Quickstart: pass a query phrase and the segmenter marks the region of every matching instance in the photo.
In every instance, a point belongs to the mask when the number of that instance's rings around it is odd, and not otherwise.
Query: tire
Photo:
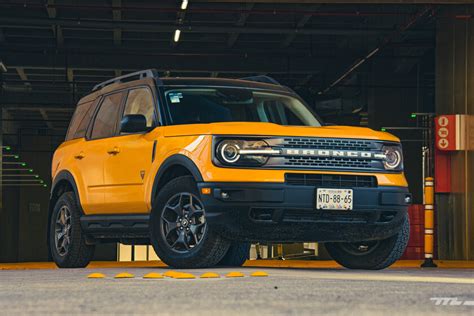
[[[86,244],[86,238],[82,231],[80,223],[80,218],[81,214],[75,196],[73,192],[65,192],[60,196],[55,205],[50,219],[49,240],[49,245],[51,257],[58,267],[63,268],[82,268],[88,265],[94,255],[95,246]]]
[[[249,257],[250,250],[251,244],[249,243],[236,242],[232,242],[229,249],[225,255],[218,264],[220,266],[238,267],[242,266]]]
[[[201,268],[214,266],[223,258],[230,246],[231,242],[212,231],[206,221],[205,209],[192,176],[183,176],[170,181],[161,189],[157,196],[150,215],[150,238],[154,249],[160,259],[168,265],[175,268]]]
[[[383,240],[377,241],[353,243],[326,243],[325,245],[328,252],[334,260],[346,268],[353,269],[380,270],[388,267],[401,257],[408,243],[410,229],[408,215],[405,215],[405,219],[399,232],[395,235]]]

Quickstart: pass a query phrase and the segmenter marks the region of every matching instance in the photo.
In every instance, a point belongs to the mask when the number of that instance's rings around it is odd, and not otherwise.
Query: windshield
[[[165,93],[173,124],[213,123],[216,122],[266,122],[284,125],[311,126],[321,126],[320,122],[313,114],[300,100],[295,97],[283,94],[246,88],[220,87],[167,87]]]

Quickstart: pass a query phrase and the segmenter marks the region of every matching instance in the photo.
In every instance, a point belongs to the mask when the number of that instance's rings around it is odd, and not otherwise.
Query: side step
[[[124,214],[122,215],[83,215],[80,220],[82,229],[86,234],[94,238],[105,239],[122,239],[133,238],[131,239],[140,238],[149,238],[149,214]]]

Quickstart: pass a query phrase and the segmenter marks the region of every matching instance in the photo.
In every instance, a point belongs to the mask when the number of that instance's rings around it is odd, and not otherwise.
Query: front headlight
[[[383,146],[382,150],[385,156],[384,162],[384,166],[386,170],[399,170],[403,169],[403,157],[402,150],[400,146]]]
[[[235,166],[259,166],[263,165],[267,162],[269,154],[275,152],[264,140],[253,140],[231,139],[225,139],[219,141],[216,147],[215,155],[219,162],[224,165]]]

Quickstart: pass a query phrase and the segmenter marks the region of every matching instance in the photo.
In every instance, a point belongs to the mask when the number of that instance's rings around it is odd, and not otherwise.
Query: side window
[[[145,116],[147,123],[147,127],[154,127],[155,108],[153,100],[153,96],[150,90],[146,88],[138,88],[129,91],[123,115],[136,114],[141,114]]]
[[[123,96],[123,92],[107,95],[103,100],[95,119],[91,135],[92,139],[104,138],[114,136],[117,123],[119,115],[121,102]]]
[[[68,140],[80,138],[85,137],[87,127],[91,119],[94,112],[95,107],[94,105],[95,101],[89,101],[91,102],[86,102],[78,105],[71,120],[68,131],[66,137],[66,141]]]

